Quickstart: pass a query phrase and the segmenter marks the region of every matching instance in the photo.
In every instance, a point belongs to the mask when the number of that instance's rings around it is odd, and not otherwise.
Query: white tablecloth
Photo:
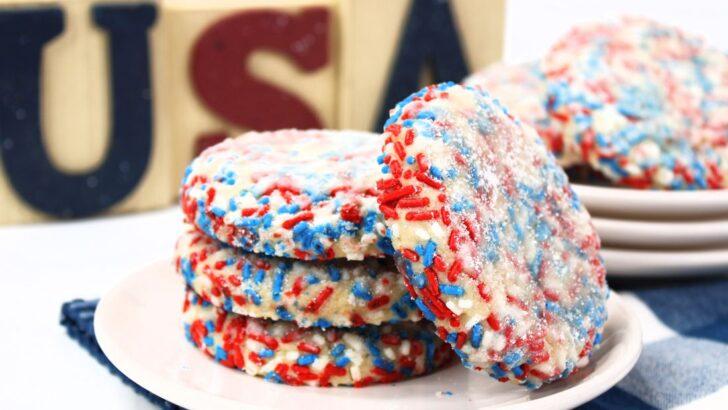
[[[60,308],[63,302],[76,298],[98,298],[133,269],[164,257],[171,257],[174,242],[181,226],[181,214],[177,208],[127,216],[120,216],[76,222],[59,222],[24,226],[0,227],[0,275],[3,279],[3,291],[0,297],[2,340],[2,362],[0,366],[0,409],[32,408],[57,408],[150,409],[154,407],[111,374],[73,340],[66,336],[64,328],[59,325]]]

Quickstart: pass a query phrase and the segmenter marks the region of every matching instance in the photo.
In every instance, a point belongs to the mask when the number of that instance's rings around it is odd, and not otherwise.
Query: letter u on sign
[[[22,199],[35,209],[57,217],[83,217],[103,211],[121,200],[137,186],[147,168],[152,148],[152,99],[150,87],[148,31],[156,19],[156,6],[152,4],[98,5],[92,9],[94,23],[108,34],[111,79],[110,84],[112,128],[109,147],[102,164],[87,173],[63,173],[53,166],[43,145],[40,120],[40,77],[43,46],[63,31],[64,19],[62,10],[56,7],[17,9],[0,12],[0,90],[0,151],[5,172],[13,188]]]

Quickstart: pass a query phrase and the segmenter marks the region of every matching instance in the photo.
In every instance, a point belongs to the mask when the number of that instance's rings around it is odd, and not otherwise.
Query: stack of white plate
[[[603,253],[609,276],[638,276],[695,275],[722,273],[728,274],[728,190],[716,191],[656,191],[603,187],[571,184],[591,214],[594,225],[602,240]]]

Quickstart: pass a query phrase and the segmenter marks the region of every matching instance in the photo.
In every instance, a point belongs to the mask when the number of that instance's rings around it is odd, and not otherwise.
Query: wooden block
[[[169,80],[172,85],[169,90],[171,125],[175,155],[174,170],[176,185],[186,166],[200,148],[228,136],[232,136],[251,129],[335,127],[337,78],[335,44],[337,25],[336,0],[285,0],[273,1],[253,0],[245,2],[216,0],[166,0],[164,18],[169,30]]]
[[[90,216],[100,213],[132,211],[170,205],[177,190],[171,184],[171,157],[164,119],[153,110],[160,108],[161,83],[158,79],[162,62],[157,58],[163,47],[158,8],[152,2],[141,5],[131,1],[107,3],[96,0],[32,1],[6,0],[0,5],[5,41],[0,43],[4,56],[28,54],[37,44],[41,63],[12,66],[8,61],[1,63],[0,80],[14,93],[23,92],[0,107],[0,147],[2,154],[0,172],[0,224],[28,222],[58,217]],[[118,133],[118,145],[111,144],[117,121],[132,122],[143,117],[147,118],[146,127],[126,128],[145,131],[135,133],[142,140],[151,138],[151,149],[146,151],[149,160],[126,161],[126,157],[147,158],[129,147],[145,145],[134,143],[128,132]],[[27,33],[31,38],[28,46],[19,48],[8,39],[25,30],[20,17],[34,19],[41,28]],[[122,43],[129,41],[138,47],[126,70],[120,67],[121,61],[112,67],[112,45],[123,58]],[[112,85],[115,81],[128,85],[127,103],[115,100]],[[131,37],[118,29],[121,20],[139,25]],[[23,71],[39,70],[40,83],[36,78],[22,78]],[[28,145],[23,141],[33,141],[39,134],[43,143]],[[45,40],[32,39],[41,32],[49,35]],[[27,97],[34,102],[23,105],[21,99]],[[139,57],[146,46],[149,50],[148,56]],[[136,78],[148,77],[146,86]],[[31,93],[27,88],[39,87],[39,92]],[[127,180],[118,179],[122,174]]]
[[[383,112],[401,98],[432,82],[451,81],[459,82],[468,72],[500,59],[503,47],[504,17],[505,0],[341,0],[341,50],[338,124],[340,128],[347,128],[379,131]],[[455,35],[451,37],[449,27],[454,27]]]

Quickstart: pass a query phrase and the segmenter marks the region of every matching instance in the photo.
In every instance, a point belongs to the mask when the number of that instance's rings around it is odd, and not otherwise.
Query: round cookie
[[[302,261],[251,254],[210,239],[192,227],[188,227],[177,242],[175,255],[176,269],[184,278],[189,287],[216,306],[235,313],[251,317],[293,321],[303,327],[349,327],[367,324],[377,325],[390,322],[421,320],[421,313],[414,305],[391,259],[368,258],[363,261],[351,261],[339,260],[323,262]]]
[[[564,144],[563,133],[564,123],[557,117],[552,117],[549,112],[548,84],[538,61],[513,65],[508,65],[504,63],[496,63],[467,77],[461,84],[486,91],[499,100],[513,115],[533,127],[544,140],[562,167],[569,167],[581,163],[581,156],[576,152],[565,151],[573,144]]]
[[[552,116],[566,119],[565,138],[589,165],[617,184],[638,188],[679,189],[719,189],[728,187],[728,76],[728,55],[705,45],[701,39],[686,34],[675,28],[642,19],[627,18],[613,24],[599,24],[577,27],[556,43],[543,59],[542,66],[549,82]]]
[[[188,289],[183,307],[185,332],[189,341],[218,362],[226,366],[240,369],[250,375],[262,377],[266,380],[291,385],[328,386],[351,385],[358,387],[379,383],[390,383],[429,373],[448,363],[452,356],[451,348],[433,335],[430,324],[404,323],[379,327],[371,326],[349,329],[298,328],[293,322],[275,321],[245,317],[215,307]]]
[[[249,132],[233,139],[229,139],[206,150],[190,164],[183,180],[181,203],[186,219],[208,235],[228,244],[255,253],[306,260],[325,260],[335,258],[360,260],[367,256],[381,256],[392,251],[384,234],[385,229],[377,211],[375,182],[378,174],[374,160],[381,147],[381,135],[353,131],[297,130],[282,130],[273,132]]]
[[[485,92],[453,84],[439,84],[422,89],[397,105],[386,125],[381,186],[388,188],[378,196],[400,268],[409,288],[426,318],[436,323],[438,335],[452,345],[466,367],[485,372],[502,381],[513,381],[532,387],[564,377],[586,364],[593,347],[599,344],[607,313],[605,305],[608,294],[603,263],[599,254],[600,242],[587,212],[571,188],[565,175],[534,130],[511,117]]]

